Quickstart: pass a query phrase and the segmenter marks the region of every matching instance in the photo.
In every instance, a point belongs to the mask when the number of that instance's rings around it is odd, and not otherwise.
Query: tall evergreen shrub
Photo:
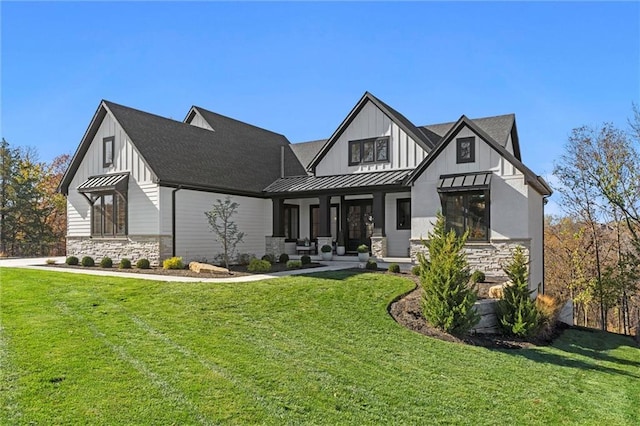
[[[463,248],[468,234],[458,237],[453,230],[446,232],[444,217],[439,213],[434,230],[429,235],[429,243],[424,243],[429,249],[429,258],[418,256],[422,273],[421,278],[423,289],[422,307],[425,318],[434,326],[452,334],[460,335],[469,331],[479,320],[479,316],[473,307],[477,299],[477,291],[468,285],[470,274]]]
[[[514,252],[512,261],[503,269],[510,279],[511,285],[504,286],[502,299],[498,302],[496,311],[498,320],[501,328],[505,334],[521,337],[526,337],[534,335],[539,328],[541,317],[534,300],[530,297],[533,291],[528,288],[528,279],[527,262],[522,247],[518,246]]]

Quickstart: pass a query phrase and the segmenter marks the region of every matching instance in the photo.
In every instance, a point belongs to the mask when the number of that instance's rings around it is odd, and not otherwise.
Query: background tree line
[[[20,147],[13,147],[3,138],[0,144],[0,256],[52,256],[65,255],[66,214],[66,198],[60,194],[56,193],[56,189],[70,161],[70,156],[66,154],[58,156],[49,163],[39,161],[35,149]]]
[[[554,167],[554,173],[560,184],[561,205],[567,216],[561,217],[547,217],[545,221],[545,279],[548,293],[564,300],[573,299],[575,324],[628,334],[637,333],[640,310],[639,279],[640,251],[640,112],[634,104],[632,118],[627,129],[619,129],[609,122],[597,127],[584,126],[573,130],[564,148],[564,152]]]

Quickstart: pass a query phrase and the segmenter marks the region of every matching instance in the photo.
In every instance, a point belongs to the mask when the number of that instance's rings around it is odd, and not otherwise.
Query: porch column
[[[273,198],[272,201],[272,236],[277,237],[285,237],[284,228],[284,198]]]
[[[374,225],[373,234],[371,237],[371,252],[373,257],[381,259],[387,256],[387,239],[385,235],[385,193],[380,191],[373,193],[373,211]]]
[[[373,236],[386,236],[385,229],[385,193],[380,191],[373,193],[373,211],[374,225]]]

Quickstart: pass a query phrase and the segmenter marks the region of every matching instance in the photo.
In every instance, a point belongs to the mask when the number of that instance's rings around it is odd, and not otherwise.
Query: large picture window
[[[284,204],[284,225],[285,239],[290,240],[297,240],[299,237],[299,205],[294,205]]]
[[[407,230],[411,229],[411,198],[405,198],[397,200],[396,219],[397,224],[396,229],[401,230]]]
[[[349,141],[349,165],[358,165],[364,163],[387,162],[389,161],[389,137],[381,137],[379,138],[373,138]]]
[[[441,194],[443,207],[447,231],[452,229],[459,235],[461,235],[468,230],[468,241],[488,241],[490,225],[489,222],[489,195],[488,191],[471,191],[467,192],[453,192]]]
[[[92,207],[92,221],[91,232],[92,236],[105,237],[123,236],[127,234],[127,203],[126,198],[117,192],[99,195],[94,201]]]

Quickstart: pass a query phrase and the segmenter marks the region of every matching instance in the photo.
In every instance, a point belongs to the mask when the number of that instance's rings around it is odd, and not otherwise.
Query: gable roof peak
[[[254,129],[260,131],[266,132],[282,137],[286,139],[286,135],[258,126],[221,114],[211,111],[205,108],[194,105],[193,104],[192,108],[198,111],[211,127],[215,130],[214,123],[210,122],[207,118],[208,115],[212,122],[215,119],[227,120],[237,125],[246,126]]]

